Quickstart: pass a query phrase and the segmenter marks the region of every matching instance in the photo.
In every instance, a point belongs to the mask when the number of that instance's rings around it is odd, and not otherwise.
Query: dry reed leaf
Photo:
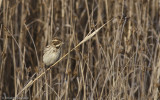
[[[1,9],[2,0],[0,0],[0,7]]]

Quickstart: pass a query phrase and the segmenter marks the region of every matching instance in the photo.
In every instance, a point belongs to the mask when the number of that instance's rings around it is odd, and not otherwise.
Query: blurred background
[[[29,99],[38,100],[42,99],[47,100],[93,100],[91,99],[100,100],[109,100],[113,99],[120,100],[124,99],[125,100],[149,100],[153,99],[156,100],[160,99],[160,41],[159,43],[160,35],[160,0],[0,0],[0,96],[2,100],[5,97],[14,97],[23,89],[34,73],[39,73],[39,69],[45,67],[42,61],[43,51],[44,47],[51,41],[53,37],[58,37],[62,39],[65,44],[63,46],[63,51],[62,55],[64,55],[84,39],[85,36],[94,31],[107,22],[109,23],[99,31],[96,35],[72,52],[49,71],[49,77],[42,76],[30,87],[26,89],[17,97],[25,97]]]

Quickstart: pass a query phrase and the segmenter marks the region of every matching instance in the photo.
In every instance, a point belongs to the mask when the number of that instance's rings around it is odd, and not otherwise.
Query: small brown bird
[[[63,43],[62,40],[56,37],[57,38],[53,38],[53,39],[49,45],[44,48],[43,61],[46,67],[47,67],[53,64],[60,58],[61,52],[61,48]]]

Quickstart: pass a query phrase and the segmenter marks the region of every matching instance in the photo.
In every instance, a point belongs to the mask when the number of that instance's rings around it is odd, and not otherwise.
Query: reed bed
[[[0,0],[0,99],[22,99],[45,100],[126,100],[160,100],[160,42],[160,22],[159,18],[160,14],[160,4],[159,0],[82,0]],[[60,37],[64,42],[61,59],[45,71],[44,70],[44,65],[42,61],[43,51],[44,47],[51,41],[53,37]]]

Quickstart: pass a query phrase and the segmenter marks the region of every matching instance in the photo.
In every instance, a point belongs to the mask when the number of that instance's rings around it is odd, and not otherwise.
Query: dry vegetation
[[[27,98],[29,99],[40,100],[73,100],[71,99],[80,100],[126,100],[156,100],[160,99],[160,41],[159,43],[160,35],[160,4],[159,0],[0,0],[0,95],[1,99],[9,97]],[[48,76],[44,74],[38,69],[43,69],[42,54],[43,56],[43,49],[51,40],[55,36],[60,37],[64,42],[62,56],[66,54],[86,37],[91,32],[93,32],[106,23],[108,22],[97,34],[71,52],[57,64],[49,70],[47,72]],[[25,89],[26,85],[36,72],[37,76],[42,75],[38,78]],[[107,22],[112,19],[113,21]]]

